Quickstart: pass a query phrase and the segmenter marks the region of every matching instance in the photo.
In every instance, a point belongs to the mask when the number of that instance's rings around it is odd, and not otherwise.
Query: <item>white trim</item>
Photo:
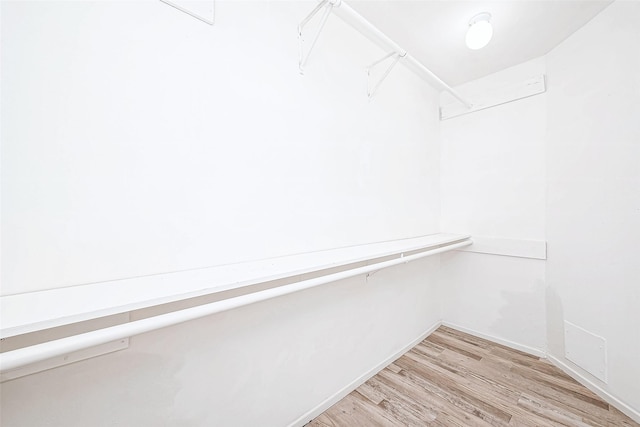
[[[640,423],[640,412],[639,412],[611,394],[607,391],[573,368],[564,362],[550,354],[547,354],[547,358],[550,362],[597,395],[635,421]]]
[[[486,334],[470,329],[446,321],[442,321],[442,325],[459,331],[509,347],[541,358],[546,358],[548,354],[543,350],[520,344],[509,340]]]
[[[118,340],[73,352],[25,366],[20,367],[13,370],[0,372],[0,383],[29,375],[56,368],[88,359],[123,350],[129,348],[129,338],[123,338]]]
[[[41,331],[30,334],[16,336],[2,339],[2,347],[5,354],[14,350],[56,340],[69,335],[77,335],[91,330],[107,328],[116,325],[131,322],[130,313],[122,313],[117,315],[95,319],[81,324],[69,325],[61,329],[57,329]],[[126,349],[129,347],[129,337],[124,337],[117,340],[103,343],[96,346],[62,354],[52,358],[14,369],[0,372],[0,383],[44,371],[56,368],[83,360]]]
[[[614,396],[568,365],[545,351],[486,334],[445,321],[438,321],[418,338],[376,366],[353,381],[290,424],[289,427],[303,426],[321,414],[387,366],[430,335],[440,326],[444,326],[481,338],[486,339],[529,354],[546,359],[607,402],[635,421],[640,423],[640,413]]]
[[[332,406],[375,375],[394,361],[410,350],[434,332],[443,323],[439,321],[434,324],[417,338],[402,348],[368,371],[363,374],[312,409],[291,423],[288,427],[297,427],[305,425],[328,409]]]
[[[635,421],[640,423],[640,412],[634,409],[617,398],[582,374],[559,359],[544,351],[486,334],[470,329],[456,325],[446,321],[442,321],[442,325],[481,338],[485,339],[546,359],[560,369],[607,402]]]

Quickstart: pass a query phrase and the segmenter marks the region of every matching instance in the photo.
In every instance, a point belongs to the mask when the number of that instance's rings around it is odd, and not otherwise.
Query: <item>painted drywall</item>
[[[439,129],[436,92],[403,67],[396,67],[370,104],[367,100],[364,67],[386,53],[336,18],[331,16],[303,76],[298,75],[296,26],[316,2],[216,2],[216,23],[213,28],[160,2],[2,2],[2,214],[3,294],[7,294],[326,248],[439,232]],[[437,256],[132,338],[129,349],[1,384],[1,426],[36,426],[285,425],[304,422],[305,415],[406,347],[440,321],[441,313],[435,294],[439,260]]]
[[[331,15],[303,75],[299,75],[297,25],[316,2],[251,2],[217,1],[216,23],[212,27],[161,2],[2,2],[2,265],[2,295],[175,271],[428,234],[438,232],[438,150],[433,89],[402,67],[397,67],[381,87],[374,102],[367,102],[365,66],[387,53]]]
[[[640,19],[640,2],[617,1],[547,55],[547,66],[549,75],[547,153],[548,196],[546,209],[548,249],[547,273],[548,325],[549,353],[603,390],[635,410],[636,418],[640,419],[640,334],[636,328],[640,323],[640,267],[637,244],[640,238],[640,31],[637,24]],[[609,383],[603,383],[565,358],[564,327],[565,320],[605,339]]]
[[[361,202],[370,201],[372,221],[391,235],[404,226],[413,233],[436,232],[438,169],[442,167],[442,230],[513,239],[549,240],[549,262],[484,254],[462,253],[443,255],[441,269],[436,258],[354,279],[133,338],[130,349],[2,384],[2,425],[230,425],[243,424],[286,425],[304,415],[419,336],[440,319],[434,276],[439,269],[445,321],[532,349],[543,349],[548,335],[550,354],[588,379],[589,375],[563,358],[563,320],[568,320],[608,340],[609,384],[593,383],[630,408],[639,408],[636,362],[640,349],[633,325],[638,324],[638,267],[634,265],[632,239],[638,237],[638,146],[638,84],[637,30],[638,6],[619,1],[547,56],[548,94],[443,122],[442,137],[445,148],[439,165],[433,93],[399,66],[384,85],[375,103],[360,102],[350,91],[362,82],[358,63],[380,52],[337,20],[328,21],[331,32],[310,62],[304,85],[271,69],[295,60],[241,26],[246,22],[263,29],[265,16],[273,25],[305,15],[305,4],[261,3],[252,19],[252,5],[219,3],[218,18],[224,9],[236,19],[217,33],[236,35],[245,47],[258,43],[267,51],[254,52],[265,67],[256,78],[255,62],[216,44],[203,46],[190,18],[159,10],[161,3],[73,6],[78,25],[57,29],[78,44],[65,30],[93,34],[96,23],[103,37],[117,20],[120,37],[134,42],[119,45],[127,62],[138,64],[136,53],[159,65],[145,74],[154,84],[161,67],[181,67],[183,54],[192,61],[213,45],[246,67],[235,68],[234,62],[202,57],[227,70],[225,83],[245,90],[229,109],[207,109],[214,97],[198,98],[199,90],[230,94],[208,71],[173,70],[176,76],[187,71],[196,75],[187,95],[175,90],[170,80],[162,87],[166,120],[181,110],[170,102],[197,98],[199,104],[179,119],[183,125],[214,110],[235,125],[245,123],[238,116],[244,106],[248,117],[258,112],[257,101],[272,118],[298,118],[278,128],[265,119],[260,142],[285,134],[278,156],[286,152],[291,164],[274,159],[274,168],[258,169],[267,183],[279,182],[291,199],[281,195],[280,203],[303,204],[309,220],[318,221],[315,199],[304,199],[302,188],[316,182],[333,183],[335,188],[310,186],[311,192],[331,202],[321,218],[341,218],[332,235],[320,223],[304,245],[358,243]],[[33,66],[25,76],[34,86],[7,90],[5,54],[17,58],[18,41],[3,48],[3,111],[16,94],[36,98],[38,90],[47,102],[31,104],[42,110],[10,117],[45,121],[47,113],[63,118],[65,111],[45,107],[56,105],[42,71]],[[56,244],[70,237],[40,234],[44,230],[55,233],[39,210],[61,201],[44,193],[42,176],[24,195],[9,195],[29,208],[28,196],[41,196],[24,219],[9,215],[3,199],[3,234],[16,221],[33,221],[25,232],[34,242]],[[4,23],[18,12],[28,28],[52,25],[50,18],[69,11],[2,3],[3,41],[10,30],[26,36],[27,47],[46,42],[33,31],[28,33]],[[392,190],[406,162],[425,179],[397,197],[415,196],[425,210],[403,226],[394,225],[409,209],[396,212]],[[371,191],[370,198],[351,199],[336,177],[347,165],[350,154],[360,161],[355,181]],[[37,155],[13,143],[5,150],[7,115],[3,117],[3,163],[8,154],[22,165],[52,168],[48,162],[33,162]],[[76,139],[75,150],[58,153],[68,179],[88,172],[75,170],[74,155],[96,153]],[[477,83],[479,88],[545,68],[538,60]],[[152,17],[174,32],[165,40],[168,52],[150,53],[141,37],[162,37]],[[136,92],[108,117],[145,117]],[[261,195],[250,184],[256,181],[255,158],[236,179],[248,195]],[[237,142],[257,157],[268,152],[259,144],[242,145],[250,131],[239,125]],[[273,247],[256,249],[255,256],[293,248],[292,242],[273,238]],[[84,206],[50,207],[54,218],[92,210]],[[60,136],[76,127],[35,130],[68,148]],[[280,28],[272,28],[265,38],[296,48]],[[166,158],[180,162],[161,131],[155,133]],[[88,67],[80,58],[96,58],[67,45],[66,59],[77,57],[76,67]],[[20,188],[5,177],[27,177],[3,166],[3,189]],[[50,268],[30,278],[43,287],[37,276],[62,277],[69,272]],[[161,265],[162,257],[155,253],[139,257],[149,267]],[[223,119],[210,128],[231,139],[228,123]],[[298,194],[285,178],[293,169],[301,178]],[[73,63],[63,61],[53,74],[55,85]],[[154,160],[148,167],[163,184],[175,182],[159,173]],[[295,162],[295,154],[323,161],[328,170],[308,161]],[[98,265],[99,272],[126,272],[121,261],[113,269]],[[315,103],[291,93],[297,89],[320,99]],[[69,194],[67,198],[97,202],[81,192]],[[314,143],[303,150],[288,138]],[[65,228],[76,239],[65,244],[79,244],[77,229]],[[257,205],[267,219],[272,204]],[[179,185],[199,183],[172,175]],[[22,247],[31,261],[43,258]],[[157,152],[138,152],[137,162]],[[175,125],[174,135],[183,136],[185,127]],[[115,81],[128,85],[122,69]],[[269,90],[285,98],[262,98]],[[232,169],[219,159],[224,177]],[[172,66],[162,61],[166,56],[178,58]],[[180,50],[173,44],[177,33],[183,42]],[[241,157],[240,147],[224,160]],[[328,124],[312,127],[319,115]],[[136,193],[145,188],[136,174]],[[83,129],[111,129],[94,123]],[[207,131],[206,126],[193,130],[194,137]],[[180,198],[175,187],[166,200]],[[57,147],[30,144],[26,146],[53,150]],[[164,80],[173,73],[160,70]],[[260,90],[254,100],[249,89]],[[305,106],[318,114],[307,116]],[[316,62],[320,74],[310,72]],[[56,55],[45,56],[56,65]],[[91,265],[77,266],[86,273]],[[545,182],[549,188],[545,207]],[[132,144],[138,150],[150,147]]]
[[[441,228],[475,236],[507,239],[545,241],[545,161],[546,97],[543,94],[446,120],[441,123]],[[441,292],[443,304],[443,319],[448,323],[536,351],[544,351],[546,333],[545,312],[544,261],[540,260],[471,253],[442,255]],[[480,103],[494,91],[525,82],[529,77],[546,73],[544,57],[499,72],[456,88],[470,99]],[[446,94],[442,95],[442,102],[447,103]]]
[[[441,255],[440,292],[443,310],[443,320],[450,326],[461,329],[536,355],[543,355],[546,347],[545,290],[545,276],[544,261],[524,258],[465,252],[454,252]]]
[[[55,426],[245,426],[250,425],[285,426],[297,421],[299,426],[310,420],[301,417],[415,340],[439,321],[438,303],[434,296],[438,258],[425,259],[380,271],[366,278],[362,276],[320,287],[132,338],[128,350],[87,360],[60,368],[3,383],[1,421],[2,427]]]

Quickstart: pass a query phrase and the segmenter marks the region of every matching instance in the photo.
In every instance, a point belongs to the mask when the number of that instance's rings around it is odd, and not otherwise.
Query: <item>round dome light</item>
[[[493,29],[490,21],[491,15],[485,12],[477,15],[472,18],[469,23],[469,27],[466,34],[465,40],[467,47],[473,50],[481,49],[488,44],[492,37],[493,33]]]

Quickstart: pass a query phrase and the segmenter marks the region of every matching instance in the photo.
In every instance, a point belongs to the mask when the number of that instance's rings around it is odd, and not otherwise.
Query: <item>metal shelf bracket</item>
[[[339,6],[342,0],[322,0],[298,26],[298,36],[300,52],[299,59],[299,68],[300,74],[304,74],[304,67],[310,55],[316,44],[321,33],[334,6]],[[305,55],[304,51],[304,46],[305,42],[303,34],[304,28],[319,11],[324,8],[325,9],[320,20],[319,26],[311,41],[309,49]]]
[[[367,72],[367,95],[370,102],[379,88],[383,82],[388,76],[400,59],[406,56],[406,51],[401,53],[397,52],[392,52],[375,62],[370,65],[366,68]],[[394,58],[390,64],[386,69],[380,78],[376,83],[372,85],[371,80],[371,73],[374,68],[378,65],[384,62],[390,58]]]
[[[469,110],[473,105],[416,59],[409,54],[370,22],[352,8],[343,0],[322,0],[298,26],[298,35],[300,52],[299,59],[299,68],[300,74],[304,74],[304,68],[315,46],[328,18],[332,11],[348,24],[386,50],[392,52],[380,60],[367,67],[368,80],[367,84],[368,88],[367,92],[369,100],[371,100],[381,84],[386,78],[400,59],[404,58],[404,65],[434,87],[449,93]],[[305,26],[324,8],[318,28],[312,38],[308,52],[304,53],[304,39],[303,34]],[[379,81],[371,86],[371,69],[380,63],[393,57],[393,60],[383,74]]]

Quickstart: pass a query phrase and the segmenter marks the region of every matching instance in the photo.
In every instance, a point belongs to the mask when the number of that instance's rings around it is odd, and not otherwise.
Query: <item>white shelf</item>
[[[414,238],[328,250],[215,267],[104,282],[0,297],[0,337],[4,338],[106,316],[244,287],[275,280],[287,278],[382,257],[401,254],[417,250],[426,250],[468,239],[465,235],[441,233]]]

